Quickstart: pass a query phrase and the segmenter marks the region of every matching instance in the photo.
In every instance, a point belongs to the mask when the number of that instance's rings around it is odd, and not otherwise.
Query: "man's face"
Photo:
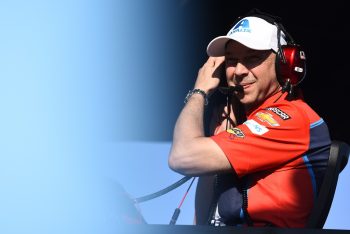
[[[278,83],[275,71],[275,64],[276,54],[271,51],[273,50],[253,50],[231,39],[226,46],[225,59],[227,84],[230,86],[239,85],[243,86],[243,92],[238,92],[237,96],[244,105],[249,109],[261,104],[266,98],[277,92],[280,87],[279,83]]]

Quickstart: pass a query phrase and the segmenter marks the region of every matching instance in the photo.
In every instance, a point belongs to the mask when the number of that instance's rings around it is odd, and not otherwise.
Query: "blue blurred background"
[[[0,54],[0,103],[1,109],[0,126],[0,180],[1,184],[0,207],[0,233],[98,233],[106,231],[114,232],[116,227],[113,221],[113,206],[116,202],[110,190],[114,185],[108,182],[109,177],[119,179],[116,175],[124,171],[129,173],[133,163],[118,160],[132,155],[150,164],[156,158],[137,150],[130,153],[128,148],[106,147],[117,142],[149,139],[155,140],[156,132],[168,126],[168,136],[179,109],[169,107],[168,102],[178,90],[187,91],[181,87],[180,79],[188,79],[182,74],[183,66],[178,61],[187,58],[186,46],[182,46],[187,34],[181,31],[183,21],[180,2],[166,3],[162,1],[123,1],[101,0],[45,1],[41,0],[27,1],[0,1],[0,25],[1,31]],[[141,194],[143,187],[150,186],[145,181],[129,180],[121,183],[138,185]],[[172,119],[160,116],[166,112]],[[163,181],[169,184],[171,179]],[[163,138],[160,133],[158,140]]]
[[[182,106],[183,98],[192,85],[199,68],[206,58],[205,47],[211,38],[223,30],[213,30],[213,15],[208,15],[208,5],[202,5],[195,1],[172,1],[150,0],[146,1],[96,0],[27,1],[15,0],[11,1],[3,0],[0,4],[0,109],[0,233],[118,233],[115,189],[119,184],[133,198],[156,192],[183,177],[167,168],[167,155],[169,151],[172,131],[177,116]],[[157,224],[167,224],[187,189],[189,182],[164,196],[140,204],[138,208],[148,223]],[[348,167],[340,178],[340,183],[326,227],[340,229],[350,229],[344,214],[350,207],[345,198],[349,191],[344,182],[344,178],[349,176]],[[193,219],[195,183],[182,207],[178,224],[192,224]],[[209,20],[203,22],[205,14]]]

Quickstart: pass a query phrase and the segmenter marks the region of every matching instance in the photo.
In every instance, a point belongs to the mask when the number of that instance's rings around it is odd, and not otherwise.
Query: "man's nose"
[[[237,76],[244,75],[248,74],[249,71],[245,65],[240,62],[239,62],[236,64],[235,73]]]

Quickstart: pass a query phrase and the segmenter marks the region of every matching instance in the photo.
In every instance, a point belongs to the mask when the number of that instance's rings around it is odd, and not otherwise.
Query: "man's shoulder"
[[[304,101],[300,99],[296,99],[298,100],[279,102],[280,103],[271,104],[268,106],[263,109],[265,109],[275,113],[275,114],[279,116],[285,120],[288,119],[292,119],[302,121],[307,121],[311,123],[317,121],[319,121],[321,118],[318,114],[309,104]]]
[[[320,120],[321,118],[315,110],[307,103],[302,100],[295,100],[290,102],[290,105],[293,105],[299,113],[300,112],[305,113],[311,124],[312,123]]]

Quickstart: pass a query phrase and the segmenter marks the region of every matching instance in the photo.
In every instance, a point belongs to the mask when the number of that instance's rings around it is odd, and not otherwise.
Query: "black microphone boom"
[[[224,94],[231,94],[235,91],[239,92],[243,92],[243,87],[240,85],[235,85],[237,86],[220,87],[218,88],[220,92],[222,92]]]

